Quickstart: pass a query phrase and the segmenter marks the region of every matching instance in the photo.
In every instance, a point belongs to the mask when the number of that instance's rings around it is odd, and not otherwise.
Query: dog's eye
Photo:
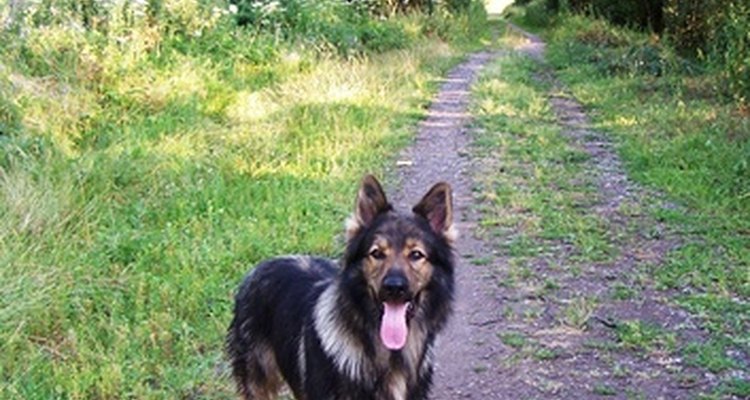
[[[409,259],[412,261],[417,261],[422,259],[425,258],[425,254],[418,250],[412,250],[409,254]]]
[[[381,250],[379,248],[375,248],[371,250],[369,254],[370,256],[377,260],[381,260],[385,258],[385,253]]]

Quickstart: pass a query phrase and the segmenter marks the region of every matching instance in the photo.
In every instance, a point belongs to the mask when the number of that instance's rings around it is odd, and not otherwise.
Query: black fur
[[[369,218],[364,218],[350,233],[341,265],[327,259],[295,256],[272,259],[259,264],[245,279],[236,295],[235,314],[228,333],[227,348],[240,394],[246,399],[273,400],[283,378],[298,400],[410,400],[427,399],[432,381],[432,346],[436,335],[444,326],[450,313],[454,288],[454,269],[450,234],[434,231],[428,214],[422,211],[405,215],[394,212],[389,204],[381,202]],[[382,314],[381,303],[363,267],[376,237],[386,239],[394,249],[401,249],[408,240],[417,240],[426,247],[426,256],[432,271],[430,278],[410,300],[413,306],[408,321],[410,336],[404,348],[396,351],[385,348],[378,334]],[[366,200],[373,197],[372,188],[364,183],[358,206],[367,208]],[[450,216],[450,189],[445,185],[448,191],[448,216]]]

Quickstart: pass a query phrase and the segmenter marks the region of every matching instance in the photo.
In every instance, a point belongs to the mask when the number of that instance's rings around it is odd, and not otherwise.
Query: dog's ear
[[[433,231],[444,236],[450,242],[456,241],[457,233],[453,226],[452,205],[452,191],[450,185],[444,182],[441,182],[434,185],[427,193],[417,205],[413,207],[412,212],[425,218],[428,222]]]
[[[386,198],[385,194],[380,184],[374,176],[370,175],[366,175],[363,179],[359,189],[355,205],[355,210],[353,216],[347,221],[346,228],[346,232],[347,240],[352,238],[363,228],[369,226],[380,213],[386,212],[392,209]]]

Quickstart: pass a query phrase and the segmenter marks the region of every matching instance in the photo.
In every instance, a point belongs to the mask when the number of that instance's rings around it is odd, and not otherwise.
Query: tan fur
[[[352,215],[346,219],[345,224],[345,237],[346,241],[349,241],[358,233],[362,226],[357,220],[356,215]]]
[[[388,375],[386,384],[390,392],[391,400],[406,400],[407,390],[407,380],[403,373],[399,372],[392,372]]]
[[[282,379],[280,371],[276,362],[274,354],[271,348],[266,346],[258,346],[251,351],[254,353],[250,358],[256,363],[253,366],[255,374],[265,377],[265,379],[251,379],[247,388],[249,392],[241,393],[244,399],[249,400],[275,400],[282,385]]]
[[[333,358],[338,370],[355,380],[360,380],[365,377],[367,368],[365,355],[360,343],[348,333],[338,321],[337,305],[337,287],[333,285],[326,289],[321,296],[315,308],[314,328],[322,342],[323,349]]]
[[[378,236],[375,240],[370,252],[377,249],[386,256],[380,260],[371,256],[366,259],[363,266],[369,284],[374,293],[378,293],[380,289],[383,279],[391,268],[402,268],[409,281],[410,289],[414,294],[419,293],[430,280],[433,272],[434,267],[428,261],[426,246],[420,241],[416,239],[409,239],[402,249],[396,249],[384,238]],[[418,260],[410,260],[410,254],[413,251],[418,251],[426,256]]]

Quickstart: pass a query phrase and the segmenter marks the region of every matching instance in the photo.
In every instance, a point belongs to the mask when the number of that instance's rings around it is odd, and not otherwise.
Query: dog
[[[436,183],[408,213],[397,212],[387,200],[380,183],[371,175],[363,179],[356,198],[354,214],[346,223],[346,246],[340,262],[312,256],[290,256],[271,259],[259,264],[246,276],[235,297],[234,317],[227,333],[227,350],[239,394],[246,400],[274,400],[285,382],[297,400],[419,400],[428,398],[433,376],[435,337],[444,327],[452,310],[454,279],[453,245],[456,235],[452,220],[452,194],[450,186],[444,182]]]

